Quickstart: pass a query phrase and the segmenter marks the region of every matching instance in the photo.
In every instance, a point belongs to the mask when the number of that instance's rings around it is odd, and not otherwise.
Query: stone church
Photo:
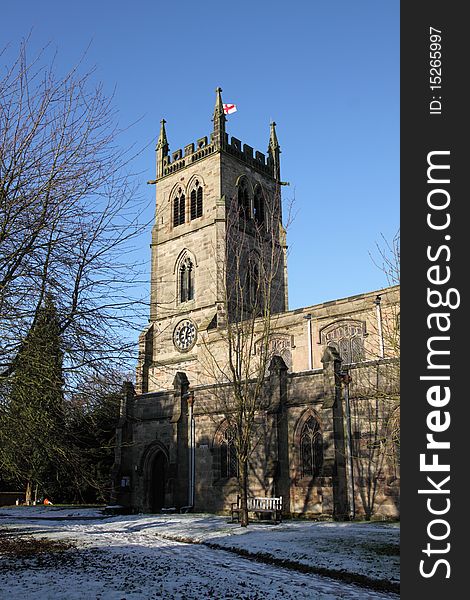
[[[227,332],[233,323],[253,315],[260,288],[251,295],[252,281],[259,279],[262,259],[253,247],[253,240],[260,231],[262,250],[275,248],[276,262],[269,293],[269,329],[265,329],[266,316],[257,310],[253,321],[255,342],[249,353],[256,356],[258,344],[264,343],[268,351],[261,376],[263,394],[255,415],[255,438],[249,462],[249,495],[267,497],[282,496],[284,513],[319,518],[396,518],[399,514],[399,288],[395,286],[289,311],[285,231],[282,225],[280,155],[275,123],[271,124],[268,148],[266,155],[228,134],[220,88],[216,90],[212,134],[171,153],[163,119],[155,155],[156,211],[151,243],[151,301],[149,322],[139,339],[139,358],[135,389],[129,385],[122,403],[118,427],[114,471],[114,501],[135,511],[158,512],[167,509],[226,513],[238,495],[237,463],[229,408],[220,404],[222,390],[230,408],[231,382],[223,367],[228,360]],[[233,266],[238,261],[246,271],[243,312],[234,305],[234,290],[240,287]],[[228,234],[232,214],[236,214],[236,234]],[[247,255],[236,254],[245,245],[250,249]]]

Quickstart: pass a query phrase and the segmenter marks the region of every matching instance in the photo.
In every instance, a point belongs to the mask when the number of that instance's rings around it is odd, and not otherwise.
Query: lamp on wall
[[[376,308],[377,330],[379,342],[379,357],[384,359],[384,348],[383,331],[382,324],[381,301],[381,295],[377,295],[374,302]]]

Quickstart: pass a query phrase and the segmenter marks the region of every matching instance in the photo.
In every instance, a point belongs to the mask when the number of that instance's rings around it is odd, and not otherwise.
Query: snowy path
[[[157,537],[157,532],[145,519],[92,521],[18,520],[14,519],[0,519],[0,527],[5,531],[21,535],[75,540],[77,548],[69,552],[31,558],[0,558],[0,597],[15,600],[31,597],[39,597],[43,600],[80,600],[91,599],[110,600],[175,599],[182,600],[209,598],[243,600],[319,598],[323,600],[346,599],[368,600],[373,599],[398,599],[396,594],[378,592],[311,574],[305,574],[271,565],[255,562],[222,550],[212,549],[202,545],[181,543]]]

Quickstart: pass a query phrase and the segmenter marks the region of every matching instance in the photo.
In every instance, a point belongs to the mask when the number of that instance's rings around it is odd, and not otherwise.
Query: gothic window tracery
[[[324,328],[321,332],[321,344],[332,347],[336,349],[340,355],[344,364],[349,364],[363,361],[365,356],[364,339],[366,334],[365,329],[365,324],[360,321],[345,320],[336,322]]]
[[[223,442],[220,447],[220,469],[221,477],[224,478],[236,477],[238,473],[238,465],[235,446],[233,440],[232,430],[227,429],[225,433]]]
[[[258,185],[255,190],[254,195],[254,216],[255,222],[259,225],[264,225],[265,214],[264,197],[260,186]]]
[[[258,268],[256,264],[250,264],[248,269],[247,276],[247,289],[249,306],[256,307],[259,302],[259,272]]]
[[[251,252],[246,262],[246,267],[245,290],[246,290],[245,299],[248,304],[249,310],[260,306],[261,284],[259,270],[260,258],[258,252]]]
[[[248,184],[245,178],[242,178],[238,185],[238,196],[237,194],[239,215],[245,219],[249,219],[251,217],[250,202],[250,197],[248,189]]]
[[[323,438],[318,420],[311,414],[303,425],[300,434],[300,464],[302,477],[317,477],[321,471],[323,463]]]
[[[180,302],[183,303],[188,301],[194,299],[194,265],[189,257],[185,257],[181,262],[179,269]]]
[[[195,185],[191,192],[191,206],[190,208],[191,220],[201,217],[203,213],[203,190],[202,186],[198,180],[196,180]]]
[[[221,426],[216,434],[214,447],[216,451],[216,472],[217,478],[226,479],[238,476],[238,463],[234,439],[234,432],[226,420]]]
[[[173,226],[175,227],[185,223],[185,196],[182,188],[179,188],[177,194],[173,200]]]

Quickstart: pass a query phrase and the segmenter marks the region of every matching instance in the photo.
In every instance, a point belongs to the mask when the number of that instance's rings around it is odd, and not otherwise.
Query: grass
[[[0,555],[4,555],[12,557],[25,558],[35,556],[39,554],[47,554],[67,551],[76,545],[71,541],[52,540],[45,538],[39,538],[20,536],[13,536],[10,534],[0,533]]]

